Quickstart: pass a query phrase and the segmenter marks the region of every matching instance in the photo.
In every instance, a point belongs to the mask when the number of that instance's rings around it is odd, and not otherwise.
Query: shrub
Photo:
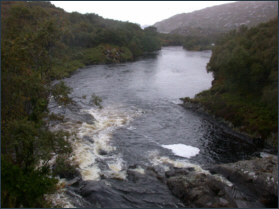
[[[101,109],[102,109],[101,103],[102,101],[101,97],[97,96],[93,93],[91,96],[90,104],[91,103],[92,103]]]
[[[72,162],[68,159],[68,156],[64,155],[59,155],[56,159],[56,161],[55,166],[54,164],[52,171],[53,169],[53,174],[54,176],[58,176],[61,178],[65,178],[68,180],[75,178],[75,177],[79,177],[80,175],[79,171],[77,169],[78,165]]]

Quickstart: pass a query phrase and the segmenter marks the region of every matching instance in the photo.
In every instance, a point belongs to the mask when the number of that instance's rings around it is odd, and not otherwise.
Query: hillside
[[[238,32],[234,31],[230,32],[216,43],[210,61],[207,66],[207,71],[213,73],[214,79],[210,90],[204,91],[197,95],[193,101],[202,105],[208,112],[229,122],[238,130],[249,134],[255,139],[266,145],[277,147],[278,141],[278,46],[278,17],[266,23],[262,23],[256,27],[249,29],[243,25]],[[186,104],[192,100],[184,99]]]
[[[227,32],[231,30],[235,29],[244,24],[250,27],[258,24],[262,22],[266,22],[278,15],[278,1],[239,1],[241,2],[230,3],[222,5],[216,6],[211,7],[189,13],[185,13],[179,14],[162,21],[155,23],[154,26],[158,28],[158,32],[169,33],[174,30],[176,34],[190,35],[186,33],[188,32],[187,28],[199,28],[206,29],[210,31]]]

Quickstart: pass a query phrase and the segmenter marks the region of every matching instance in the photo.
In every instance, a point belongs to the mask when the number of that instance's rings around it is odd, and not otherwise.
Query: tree
[[[71,152],[71,146],[69,142],[70,134],[63,132],[49,132],[46,122],[48,116],[47,109],[48,97],[53,90],[49,84],[51,80],[50,75],[52,61],[53,49],[57,49],[63,35],[62,23],[55,18],[51,18],[46,10],[33,5],[32,9],[24,2],[12,5],[9,16],[2,20],[4,30],[1,30],[2,39],[1,46],[1,64],[2,69],[1,82],[1,166],[2,181],[1,194],[2,199],[1,207],[43,207],[43,194],[51,192],[55,189],[56,180],[51,175],[48,162],[54,155],[65,154],[69,155]],[[56,92],[63,95],[61,90]],[[65,94],[70,93],[67,90]]]

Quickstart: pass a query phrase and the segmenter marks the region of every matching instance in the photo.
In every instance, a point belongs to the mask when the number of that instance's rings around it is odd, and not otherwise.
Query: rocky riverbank
[[[219,165],[204,165],[200,170],[195,167],[181,168],[177,168],[172,165],[168,165],[169,169],[168,172],[158,166],[153,166],[141,168],[142,172],[136,171],[137,165],[126,167],[127,179],[112,179],[102,175],[100,180],[96,181],[90,181],[82,180],[81,176],[76,169],[67,169],[70,167],[65,164],[65,170],[56,173],[62,178],[66,178],[70,183],[66,185],[68,195],[73,203],[77,207],[143,207],[147,205],[149,207],[171,207],[217,208],[255,208],[278,207],[278,156],[264,153],[259,158]],[[206,113],[203,108],[199,103],[190,103],[189,101],[187,108],[199,113],[223,127],[225,131],[251,143],[254,141],[244,134],[235,132],[226,121],[217,120],[212,116]],[[77,122],[85,120],[90,124],[95,119],[84,113],[78,117],[72,116]],[[160,190],[152,193],[149,192],[155,188]],[[166,197],[172,197],[167,200]]]
[[[184,204],[183,206],[177,201],[174,202],[180,207],[209,208],[278,208],[278,159],[276,155],[262,154],[262,157],[233,163],[217,165],[211,165],[203,166],[203,169],[197,169],[193,167],[185,168],[177,168],[173,167],[167,171],[154,168],[147,168],[146,173],[142,174],[128,170],[128,181],[123,181],[123,185],[132,186],[133,182],[146,182],[147,178],[163,190],[165,184],[170,192]],[[111,206],[123,207],[134,206],[141,202],[138,198],[142,196],[147,199],[154,201],[154,197],[150,194],[145,194],[140,191],[130,194],[133,201],[127,200],[127,194],[125,188],[114,185],[114,189],[112,189],[111,184],[119,183],[120,180],[111,180],[109,184],[104,177],[99,181],[83,181],[77,174],[78,181],[73,181],[73,185],[68,186],[68,195],[73,196],[75,200],[78,196],[73,195],[73,192],[85,198],[88,201],[82,204],[78,201],[75,203],[80,206],[85,204],[89,206],[97,206],[100,202],[106,206],[109,204]],[[110,199],[110,203],[106,202],[107,195],[112,195],[111,197],[115,202]],[[115,188],[118,188],[117,193]],[[158,181],[162,182],[160,185]]]
[[[211,173],[203,173],[191,172],[182,174],[175,172],[167,179],[167,184],[172,193],[181,199],[185,205],[190,207],[231,208],[249,208],[278,207],[278,160],[277,156],[268,155],[263,158],[259,158],[251,160],[241,161],[234,163],[219,165],[207,166],[203,167]],[[217,176],[224,180],[222,181],[218,180]]]
[[[274,143],[274,138],[273,136],[269,138],[264,139],[260,137],[256,137],[249,134],[240,130],[236,127],[230,122],[226,120],[221,117],[217,117],[213,114],[208,112],[204,106],[198,101],[194,100],[196,99],[191,99],[188,97],[184,98],[180,98],[180,100],[184,102],[181,106],[196,113],[201,115],[208,120],[221,127],[227,133],[247,142],[255,145],[260,148],[264,149],[264,151],[273,154],[277,154],[278,152],[278,144],[276,139],[276,143]]]

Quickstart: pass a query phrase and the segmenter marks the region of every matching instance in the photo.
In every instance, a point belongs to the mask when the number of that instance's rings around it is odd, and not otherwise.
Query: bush
[[[47,176],[50,174],[48,168],[34,170],[26,172],[25,170],[5,160],[3,156],[1,156],[1,207],[7,208],[8,207],[14,208],[17,207],[44,207],[49,206],[42,195],[54,192],[56,187],[57,180],[53,178]]]
[[[101,103],[102,101],[101,97],[97,96],[93,93],[91,96],[90,104],[91,103],[92,103],[101,109],[102,109]]]
[[[68,180],[75,178],[75,177],[79,177],[80,175],[79,171],[77,169],[78,165],[72,162],[68,159],[68,156],[64,155],[59,155],[56,160],[56,162],[52,169],[53,173],[54,176],[58,176],[61,178],[65,178]]]

